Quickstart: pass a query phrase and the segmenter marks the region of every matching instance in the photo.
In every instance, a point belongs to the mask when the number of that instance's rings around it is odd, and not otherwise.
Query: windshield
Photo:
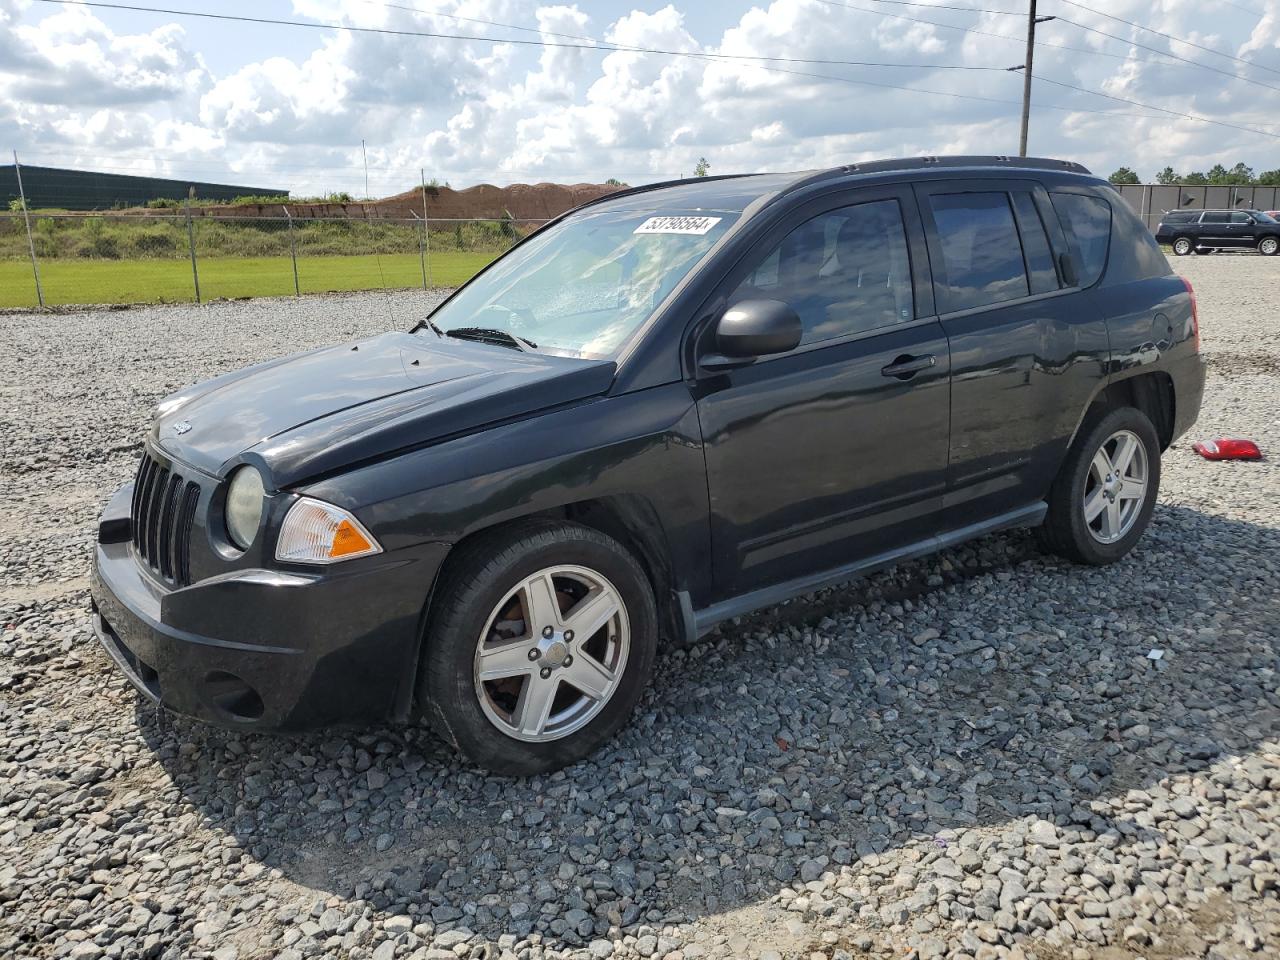
[[[447,334],[451,329],[472,328],[501,331],[537,345],[538,350],[569,356],[597,359],[612,357],[735,221],[737,212],[698,210],[611,211],[604,209],[576,214],[538,233],[482,273],[430,316],[433,323]]]

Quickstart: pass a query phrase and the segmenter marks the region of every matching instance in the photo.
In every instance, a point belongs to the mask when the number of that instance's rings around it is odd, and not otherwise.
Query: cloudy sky
[[[530,0],[125,0],[140,5],[382,30],[482,36],[480,41],[213,20],[31,0],[0,0],[0,146],[33,164],[141,172],[287,188],[299,193],[365,191],[361,139],[367,143],[370,194],[383,195],[411,187],[420,170],[457,188],[479,182],[600,181],[612,176],[633,183],[690,174],[701,155],[716,173],[798,169],[887,156],[950,153],[1016,153],[1022,79],[1004,69],[1023,61],[1026,0],[774,0],[653,0],[543,4]],[[1191,43],[1135,28],[1063,0],[1040,0],[1040,13],[1059,18],[1040,27],[1036,77],[1145,104],[1140,106],[1036,81],[1030,152],[1079,160],[1104,175],[1124,163],[1148,178],[1167,163],[1181,170],[1245,161],[1259,170],[1280,168],[1280,3],[1275,0],[1085,0],[1085,5]],[[589,49],[594,43],[719,56],[715,58]],[[1212,118],[1230,127],[1177,118],[1148,107]],[[1162,56],[1161,52],[1206,65],[1206,70]]]

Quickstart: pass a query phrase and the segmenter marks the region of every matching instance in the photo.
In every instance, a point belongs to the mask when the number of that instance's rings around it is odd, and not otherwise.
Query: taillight
[[[1198,314],[1198,305],[1196,295],[1192,284],[1187,278],[1183,277],[1181,279],[1190,298],[1192,326],[1192,339],[1193,347],[1198,353],[1200,346],[1200,336]]]
[[[1258,446],[1254,441],[1236,438],[1221,438],[1216,440],[1195,441],[1191,447],[1206,460],[1259,460],[1263,458]]]

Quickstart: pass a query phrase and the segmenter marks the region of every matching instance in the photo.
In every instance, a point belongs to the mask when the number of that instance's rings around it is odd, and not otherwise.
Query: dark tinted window
[[[1172,212],[1164,215],[1163,222],[1168,223],[1189,223],[1198,219],[1200,215],[1199,212]]]
[[[1241,212],[1234,212],[1231,216],[1231,222],[1234,224],[1248,224],[1252,222],[1252,218],[1249,214]]]
[[[1043,293],[1059,289],[1059,282],[1045,228],[1031,194],[1025,191],[1014,191],[1012,195],[1032,293]]]
[[[1230,222],[1231,217],[1229,212],[1221,211],[1205,211],[1202,221],[1204,223],[1213,223],[1218,224]]]
[[[797,310],[803,325],[802,343],[827,340],[911,320],[914,316],[909,255],[900,207],[895,199],[849,206],[817,216],[796,228],[760,259],[754,271],[736,289],[729,302],[762,298],[783,300]]]
[[[1112,286],[1122,283],[1154,277],[1164,277],[1171,274],[1169,263],[1149,230],[1142,221],[1124,202],[1116,204],[1112,212],[1110,251],[1103,286]]]
[[[1077,270],[1081,287],[1088,287],[1097,282],[1106,266],[1111,234],[1111,205],[1099,197],[1071,194],[1053,193],[1050,198],[1065,230],[1073,241],[1072,246],[1076,252]]]
[[[1027,296],[1029,289],[1021,249],[1008,194],[1002,192],[931,195],[930,202],[943,254],[942,270],[935,268],[934,277],[940,312],[961,310]]]

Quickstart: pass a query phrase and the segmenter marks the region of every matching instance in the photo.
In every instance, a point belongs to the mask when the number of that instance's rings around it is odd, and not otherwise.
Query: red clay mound
[[[551,218],[585,202],[624,189],[615,185],[538,183],[534,184],[515,184],[505,187],[483,184],[461,190],[444,187],[426,187],[426,215],[432,219],[499,219],[509,216],[517,220],[542,220]],[[287,212],[294,217],[314,217],[335,216],[379,218],[407,218],[423,216],[423,188],[417,187],[393,196],[364,203],[289,203]],[[279,217],[284,215],[280,204],[204,207],[201,212],[207,216],[256,216]]]

